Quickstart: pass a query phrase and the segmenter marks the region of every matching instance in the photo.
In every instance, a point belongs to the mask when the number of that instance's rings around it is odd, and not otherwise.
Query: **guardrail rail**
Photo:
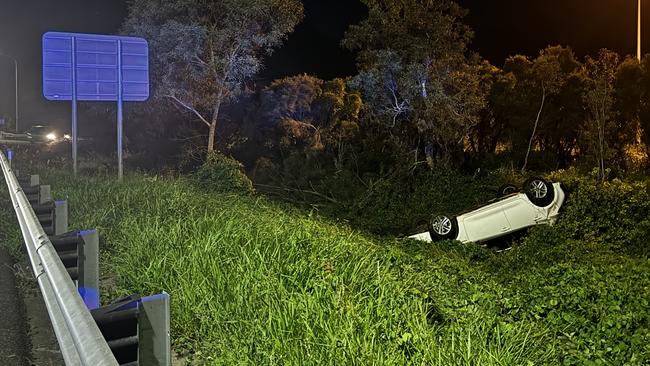
[[[67,205],[64,201],[54,202],[48,197],[49,203],[42,202],[41,195],[49,196],[49,186],[34,186],[33,182],[26,183],[30,188],[23,188],[4,153],[0,151],[0,163],[33,271],[47,309],[66,366],[81,365],[95,366],[114,365],[171,365],[169,322],[169,295],[165,293],[143,298],[136,295],[121,300],[107,307],[99,308],[97,251],[98,242],[95,231],[60,234],[62,230],[67,231]],[[83,249],[85,233],[95,233],[94,239],[85,239],[92,244]],[[65,208],[65,214],[58,214],[59,205]],[[44,229],[43,222],[52,224]],[[58,235],[51,238],[47,235]]]

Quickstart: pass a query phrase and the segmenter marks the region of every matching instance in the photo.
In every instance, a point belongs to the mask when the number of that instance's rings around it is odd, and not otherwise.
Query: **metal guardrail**
[[[37,280],[66,365],[114,366],[118,363],[91,314],[84,303],[50,240],[46,234],[19,183],[4,153],[0,152],[0,163],[25,243],[34,274]]]

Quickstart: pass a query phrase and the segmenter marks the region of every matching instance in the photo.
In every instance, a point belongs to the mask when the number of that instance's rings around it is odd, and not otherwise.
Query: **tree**
[[[347,88],[345,80],[339,79],[324,81],[310,75],[300,75],[276,80],[262,91],[260,97],[260,106],[256,113],[260,119],[257,130],[266,130],[267,136],[264,145],[284,150],[289,153],[303,153],[311,150],[325,153],[325,161],[333,160],[334,166],[339,166],[348,147],[348,142],[359,128],[358,121],[362,104],[360,96]]]
[[[579,137],[587,119],[587,114],[582,100],[582,96],[587,86],[587,82],[586,77],[581,67],[566,76],[566,81],[557,94],[550,99],[545,112],[545,122],[539,133],[542,146],[548,152],[554,152],[556,157],[556,167],[565,168],[573,161],[579,151]]]
[[[549,96],[558,94],[566,83],[568,76],[579,67],[579,63],[575,59],[573,53],[570,49],[559,46],[550,46],[541,51],[539,56],[533,61],[531,71],[530,80],[533,87],[539,91],[540,101],[529,142],[522,168],[522,172],[526,170],[531,152],[536,138],[541,118]]]
[[[616,115],[613,109],[614,103],[615,83],[617,70],[619,66],[619,56],[615,53],[609,50],[601,49],[597,59],[586,57],[585,70],[589,79],[589,83],[583,97],[589,120],[591,129],[586,131],[589,133],[595,129],[595,133],[589,134],[590,140],[596,147],[599,164],[599,170],[601,175],[601,179],[605,181],[605,159],[607,152],[607,135],[610,131],[615,120]]]
[[[513,153],[523,158],[522,171],[528,168],[532,152],[538,150],[543,151],[548,155],[555,153],[557,166],[567,164],[576,149],[578,131],[583,122],[583,112],[582,103],[575,103],[582,98],[582,87],[581,64],[575,57],[570,47],[548,46],[533,60],[521,55],[510,56],[505,62],[503,71],[507,77],[515,82],[511,87],[501,87],[495,84],[498,89],[492,91],[491,103],[503,121],[511,144]]]
[[[468,140],[469,146],[474,153],[487,154],[496,152],[498,144],[503,141],[504,135],[507,125],[507,121],[511,114],[514,87],[516,83],[516,79],[512,73],[506,73],[502,70],[492,65],[485,60],[481,65],[480,76],[485,89],[488,90],[487,97],[487,103],[481,112],[479,122],[472,130]]]
[[[640,66],[642,71],[640,83],[640,88],[641,96],[639,117],[643,140],[646,145],[650,146],[650,57],[647,55],[643,58]]]
[[[463,142],[472,127],[478,123],[478,114],[485,104],[485,91],[481,86],[477,62],[468,62],[466,46],[472,34],[468,27],[460,21],[466,12],[451,0],[405,0],[401,1],[379,0],[363,0],[369,10],[368,18],[358,24],[350,27],[343,42],[344,46],[358,53],[359,74],[352,80],[351,85],[362,92],[366,106],[366,119],[378,123],[395,137],[399,144],[415,149],[415,156],[418,160],[418,151],[424,146],[432,145],[439,154],[448,159],[463,149]]]
[[[154,84],[153,93],[155,98],[172,100],[175,106],[192,114],[209,128],[207,149],[210,153],[215,150],[215,136],[222,108],[225,104],[236,100],[246,89],[247,83],[262,67],[262,58],[282,43],[287,36],[301,20],[303,15],[303,4],[297,0],[133,0],[129,7],[129,14],[122,28],[123,32],[144,37],[150,42]]]
[[[620,64],[616,72],[614,89],[615,101],[613,107],[617,117],[613,133],[616,138],[611,141],[612,147],[617,159],[621,163],[631,164],[643,162],[644,149],[640,142],[642,135],[642,130],[640,122],[643,70],[640,63],[635,57],[627,56]],[[626,168],[632,168],[629,164]]]
[[[642,85],[641,81],[643,76],[643,70],[639,61],[635,58],[627,56],[620,64],[616,72],[615,91],[615,109],[620,115],[621,119],[627,126],[629,131],[636,131],[635,125],[638,120],[641,104]]]

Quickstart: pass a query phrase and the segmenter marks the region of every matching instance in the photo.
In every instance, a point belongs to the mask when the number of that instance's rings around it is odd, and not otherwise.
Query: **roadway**
[[[14,271],[14,262],[12,257],[4,248],[0,247],[0,351],[0,365],[29,365],[29,351],[27,335],[27,324],[24,314],[24,307],[18,293]]]
[[[50,321],[44,302],[37,287],[30,265],[25,261],[16,263],[7,250],[0,245],[0,366],[22,366],[35,365],[58,366],[64,364]]]

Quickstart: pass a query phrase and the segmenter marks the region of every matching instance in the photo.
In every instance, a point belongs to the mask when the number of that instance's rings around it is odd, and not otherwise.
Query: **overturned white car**
[[[543,224],[554,224],[557,220],[560,209],[565,199],[565,194],[559,183],[550,183],[541,178],[532,178],[526,181],[522,190],[512,185],[508,185],[501,188],[499,193],[500,197],[479,208],[455,216],[443,215],[434,215],[432,220],[428,223],[429,231],[414,235],[411,238],[429,242],[441,240],[457,240],[463,242],[479,242],[497,238],[533,226]]]

